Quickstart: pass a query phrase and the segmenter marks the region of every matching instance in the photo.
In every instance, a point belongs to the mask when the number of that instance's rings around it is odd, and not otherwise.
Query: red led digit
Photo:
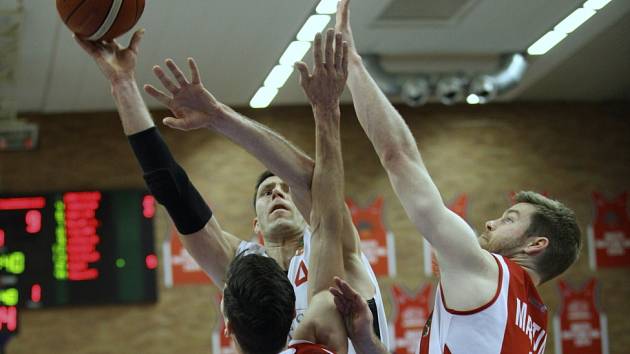
[[[26,222],[26,231],[29,233],[33,234],[39,232],[41,229],[41,212],[38,210],[29,210],[26,214],[25,220]]]
[[[37,303],[41,301],[41,286],[38,284],[34,284],[31,289],[31,301]]]
[[[154,254],[150,254],[146,256],[145,261],[147,268],[151,270],[156,269],[158,265],[158,260],[156,255]]]
[[[145,195],[142,202],[143,210],[143,216],[146,218],[151,218],[154,216],[155,212],[155,200],[153,196],[151,195]]]

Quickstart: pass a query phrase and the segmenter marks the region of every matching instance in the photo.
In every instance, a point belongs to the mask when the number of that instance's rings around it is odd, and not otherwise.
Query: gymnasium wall
[[[583,231],[593,219],[592,191],[600,191],[610,198],[630,189],[630,104],[520,104],[477,107],[462,106],[456,107],[429,106],[418,109],[400,108],[418,141],[429,171],[447,202],[463,192],[469,195],[468,221],[478,230],[486,220],[498,217],[509,204],[509,193],[523,189],[543,191],[563,201],[575,210]],[[209,286],[189,286],[167,289],[160,285],[159,301],[156,305],[88,307],[22,311],[20,334],[8,344],[7,354],[55,353],[210,353],[211,332],[218,320],[213,298],[217,290]],[[144,187],[140,170],[132,156],[115,113],[34,116],[32,120],[40,125],[40,147],[34,152],[0,153],[0,193],[96,188],[109,189]],[[162,127],[162,131],[175,156],[210,203],[223,228],[243,238],[251,238],[251,199],[256,178],[263,168],[257,161],[227,140],[208,131],[178,132]],[[422,276],[422,239],[406,217],[370,144],[354,117],[352,106],[343,106],[342,134],[348,195],[364,206],[379,194],[385,197],[385,224],[396,235],[398,278],[394,281],[414,290],[431,279]],[[608,316],[611,354],[623,354],[630,345],[627,299],[630,299],[630,268],[590,272],[585,246],[579,261],[564,277],[574,284],[580,284],[596,274],[601,283],[601,308]],[[275,129],[311,155],[314,151],[314,132],[310,109],[302,106],[255,111],[241,110],[246,114]],[[541,293],[554,314],[560,301],[553,282],[543,286]],[[160,243],[167,233],[167,216],[161,209],[156,220],[156,238]],[[394,279],[382,279],[381,286],[385,292],[387,311],[391,312],[389,289]],[[546,353],[553,353],[553,338],[549,338]]]

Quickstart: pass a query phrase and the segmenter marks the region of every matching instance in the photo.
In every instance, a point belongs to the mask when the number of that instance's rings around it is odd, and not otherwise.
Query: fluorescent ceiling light
[[[566,38],[567,34],[562,32],[554,31],[550,31],[529,47],[527,51],[529,55],[540,55],[544,54],[565,38]]]
[[[480,97],[475,94],[472,94],[468,95],[466,100],[468,104],[473,104],[471,105],[479,104],[480,102]]]
[[[264,108],[268,106],[278,93],[278,89],[274,88],[266,87],[261,87],[256,93],[249,103],[252,108]]]
[[[301,61],[310,48],[310,43],[301,41],[293,41],[287,48],[279,60],[280,65],[284,65],[293,66],[296,61]]]
[[[321,0],[317,7],[316,8],[316,12],[319,14],[332,14],[336,13],[339,0]]]
[[[583,7],[587,9],[598,10],[599,10],[606,6],[611,0],[589,0],[584,3]]]
[[[568,16],[555,27],[554,30],[564,33],[571,33],[590,18],[596,13],[594,10],[582,8],[579,8],[572,13]]]
[[[311,15],[300,30],[297,35],[297,39],[300,41],[305,41],[309,42],[313,40],[316,34],[323,31],[327,24],[330,22],[331,16],[327,15]]]
[[[264,82],[265,87],[275,88],[279,88],[283,86],[293,72],[293,67],[284,65],[276,65],[271,71]]]

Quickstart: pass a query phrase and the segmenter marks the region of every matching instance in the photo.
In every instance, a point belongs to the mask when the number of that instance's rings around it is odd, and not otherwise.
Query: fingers
[[[322,38],[321,33],[317,33],[314,40],[313,49],[314,64],[316,68],[321,67],[322,67],[323,64],[322,59]]]
[[[135,32],[132,37],[129,44],[129,49],[133,51],[134,53],[138,53],[138,49],[143,36],[145,32],[145,30],[144,29],[140,29]]]
[[[188,63],[191,71],[192,77],[192,84],[201,84],[201,80],[199,71],[195,61],[193,58],[188,58]]]
[[[325,55],[325,60],[324,64],[327,70],[330,71],[334,69],[334,61],[333,42],[335,37],[334,30],[329,28],[326,32]]]
[[[185,121],[181,119],[177,119],[173,117],[165,117],[162,121],[164,125],[168,126],[168,127],[180,130],[187,131],[188,129],[187,125]]]
[[[335,50],[334,52],[335,58],[334,62],[335,68],[338,72],[342,72],[343,52],[343,38],[342,34],[339,32],[335,34]]]
[[[169,79],[161,68],[161,67],[157,65],[153,67],[153,72],[167,90],[174,94],[180,89]]]
[[[82,39],[75,35],[73,35],[74,40],[75,40],[80,47],[91,56],[96,56],[98,53],[98,49],[94,42],[87,41]]]
[[[348,56],[349,46],[348,42],[343,41],[342,46],[342,72],[346,78],[348,75]]]
[[[310,79],[310,75],[308,70],[308,66],[303,62],[295,62],[294,67],[299,71],[300,75],[300,82],[305,82]]]
[[[166,106],[170,105],[171,97],[149,84],[145,84],[144,87],[145,92],[157,100],[164,105]]]
[[[172,59],[166,59],[165,62],[167,66],[173,74],[176,79],[180,85],[181,86],[185,86],[189,84],[188,80],[185,77],[183,73],[179,68],[174,62]]]

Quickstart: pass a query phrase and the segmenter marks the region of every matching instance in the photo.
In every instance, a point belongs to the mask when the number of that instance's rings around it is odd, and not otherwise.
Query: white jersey
[[[289,335],[289,339],[293,339],[293,334],[298,325],[301,321],[308,306],[308,276],[309,258],[311,246],[311,233],[309,229],[305,229],[303,240],[303,248],[297,251],[295,256],[291,259],[287,275],[294,289],[296,300],[295,306],[296,316],[293,321]],[[376,312],[374,320],[378,322],[379,331],[381,340],[386,348],[390,349],[389,342],[388,329],[383,302],[377,279],[366,256],[361,252],[361,258],[375,291],[373,300],[376,306]],[[255,243],[242,241],[237,251],[237,254],[243,252],[250,253],[252,252],[259,253],[260,245]],[[349,340],[348,354],[354,354],[355,352]]]

